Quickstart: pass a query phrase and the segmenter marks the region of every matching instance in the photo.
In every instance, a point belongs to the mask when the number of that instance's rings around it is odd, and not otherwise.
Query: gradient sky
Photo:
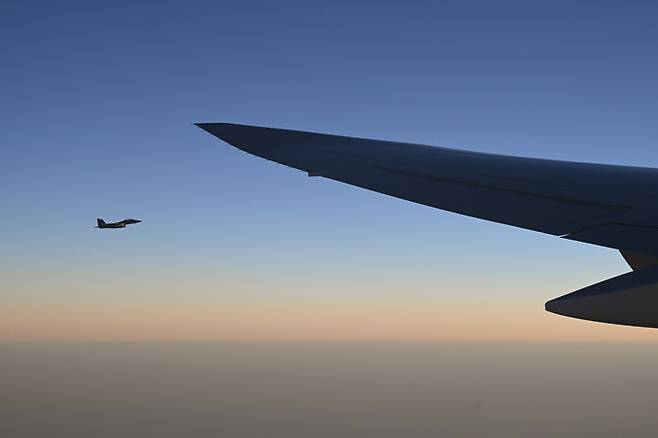
[[[305,174],[241,153],[191,125],[195,122],[234,122],[430,144],[526,156],[658,167],[657,7],[654,2],[543,2],[437,1],[396,3],[341,1],[214,2],[4,1],[0,4],[0,216],[0,340],[90,339],[655,339],[654,330],[611,326],[552,315],[542,309],[546,300],[629,270],[618,252],[443,212]],[[107,232],[94,229],[96,216],[112,220],[135,216],[145,222],[127,229]]]

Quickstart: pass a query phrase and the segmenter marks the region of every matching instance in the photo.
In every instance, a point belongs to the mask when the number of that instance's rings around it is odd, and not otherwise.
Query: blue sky
[[[481,302],[540,312],[545,300],[628,269],[617,253],[612,251],[450,214],[302,174],[233,149],[191,125],[195,122],[225,121],[440,145],[516,155],[658,167],[656,114],[658,109],[657,6],[651,2],[439,2],[102,2],[5,2],[0,5],[0,128],[1,276],[6,279],[5,307],[18,320],[39,310],[27,302],[56,303],[63,314],[75,315],[81,295],[99,305],[117,303],[117,291],[130,289],[130,304],[142,287],[160,290],[171,285],[166,299],[175,305],[206,307],[210,298],[219,310],[229,301],[300,303],[330,303],[347,308],[355,302],[427,303],[451,303],[453,313]],[[136,216],[145,222],[130,229],[107,233],[92,229],[96,216],[112,220]],[[154,292],[140,298],[144,307],[162,302],[163,297]],[[309,284],[330,287],[330,299],[320,292],[309,292]],[[225,282],[226,302],[209,285]],[[66,284],[84,278],[76,296]],[[392,285],[382,298],[382,285]],[[466,283],[463,293],[451,292]]]

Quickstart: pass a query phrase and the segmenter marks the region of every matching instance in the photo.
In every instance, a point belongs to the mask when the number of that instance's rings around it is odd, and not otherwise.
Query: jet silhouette
[[[129,218],[121,221],[110,223],[106,223],[102,218],[97,218],[97,224],[98,224],[96,228],[102,228],[100,229],[109,228],[125,228],[127,225],[132,224],[140,223],[141,220]]]

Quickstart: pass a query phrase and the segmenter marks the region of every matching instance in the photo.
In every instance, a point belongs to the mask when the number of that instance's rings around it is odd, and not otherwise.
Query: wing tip
[[[232,135],[231,134],[235,129],[237,127],[242,126],[237,124],[222,122],[197,122],[199,123],[194,123],[194,125],[212,135],[226,142],[226,143],[233,144],[231,140]]]

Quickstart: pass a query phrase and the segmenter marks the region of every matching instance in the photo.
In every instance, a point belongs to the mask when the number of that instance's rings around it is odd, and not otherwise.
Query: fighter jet
[[[97,218],[97,228],[104,229],[125,228],[127,225],[139,223],[141,222],[141,220],[129,218],[116,222],[110,223],[106,223],[102,218]]]
[[[410,201],[465,215],[544,233],[571,240],[618,249],[633,271],[581,289],[547,302],[545,308],[550,312],[583,319],[617,324],[658,328],[658,169],[649,168],[569,162],[498,155],[422,145],[225,123],[199,123],[198,127],[248,153],[304,171],[310,176],[320,176]]]

